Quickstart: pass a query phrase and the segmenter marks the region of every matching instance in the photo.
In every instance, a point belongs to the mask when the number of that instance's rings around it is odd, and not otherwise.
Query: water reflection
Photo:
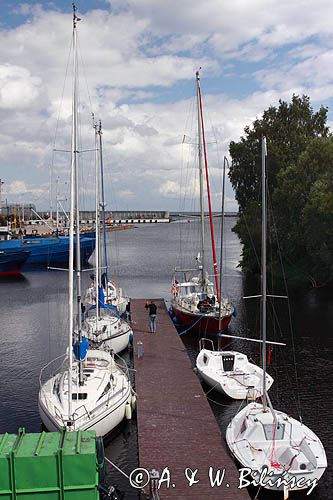
[[[53,358],[65,352],[67,345],[68,329],[68,276],[67,272],[37,270],[28,273],[18,280],[0,281],[1,347],[1,372],[0,399],[2,403],[0,413],[0,432],[17,432],[18,426],[25,426],[27,431],[40,432],[41,426],[37,403],[40,369]],[[287,340],[287,348],[274,347],[269,371],[275,380],[270,393],[275,407],[298,417],[301,410],[304,422],[324,441],[330,464],[332,460],[333,442],[330,426],[332,415],[330,402],[332,374],[331,362],[333,353],[332,338],[329,327],[333,322],[332,290],[320,289],[302,293],[290,293],[291,313],[295,347],[295,360],[293,355],[288,312],[285,300],[274,300],[274,310],[271,306],[269,312],[268,336],[273,340]],[[131,297],[163,297],[170,301],[171,277],[175,266],[194,264],[198,249],[199,226],[196,221],[189,224],[143,225],[133,230],[108,233],[109,246],[108,250],[114,276]],[[230,333],[259,338],[259,299],[243,300],[244,295],[258,294],[260,289],[257,277],[244,278],[237,266],[242,251],[237,237],[231,230],[234,221],[227,218],[225,231],[226,237],[224,260],[225,277],[223,281],[223,292],[237,304],[239,314],[230,324]],[[134,419],[122,427],[107,446],[107,456],[127,473],[138,465],[136,423]],[[241,403],[228,400],[212,391],[209,396],[212,409],[224,436],[226,427]],[[314,500],[329,500],[333,487],[332,472],[328,469],[318,487],[310,497]],[[259,362],[260,347],[256,344],[236,339],[231,347],[246,352],[254,361]],[[138,498],[124,477],[109,468],[108,474],[126,493],[126,499]],[[198,351],[198,336],[188,333],[182,338],[193,365]],[[258,499],[276,500],[274,494],[261,491]],[[83,274],[83,289],[88,286],[90,273]],[[293,496],[296,500],[310,498],[301,493]],[[219,234],[218,220],[215,233]]]

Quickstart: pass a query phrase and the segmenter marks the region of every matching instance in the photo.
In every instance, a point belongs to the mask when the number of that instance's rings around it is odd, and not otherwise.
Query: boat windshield
[[[200,288],[198,286],[192,285],[188,285],[186,286],[182,286],[180,292],[180,294],[186,296],[184,295],[189,295],[194,293],[198,293],[200,292]]]

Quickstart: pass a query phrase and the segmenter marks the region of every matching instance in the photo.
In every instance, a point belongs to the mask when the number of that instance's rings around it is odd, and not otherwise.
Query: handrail
[[[205,344],[208,343],[211,345],[211,350],[214,351],[214,344],[212,340],[210,339],[205,338],[201,338],[199,341],[199,348],[200,350],[205,349]]]
[[[43,383],[42,382],[42,375],[47,368],[53,363],[59,359],[67,357],[67,352],[55,358],[48,363],[42,368],[40,372],[39,379],[40,387],[42,388]]]

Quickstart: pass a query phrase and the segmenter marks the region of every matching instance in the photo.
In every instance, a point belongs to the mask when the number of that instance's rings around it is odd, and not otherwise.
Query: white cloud
[[[274,88],[284,91],[296,88],[307,93],[310,89],[312,94],[315,87],[322,87],[326,84],[331,94],[322,96],[322,98],[326,98],[332,96],[332,84],[331,86],[332,77],[330,69],[333,63],[333,48],[314,55],[307,57],[295,64],[289,63],[285,64],[277,70],[273,69],[271,71],[263,70],[257,72],[256,77],[264,88]]]
[[[120,199],[125,198],[130,198],[134,196],[134,192],[130,190],[122,190],[120,191],[119,192],[119,197]]]
[[[41,79],[37,77],[32,76],[26,68],[8,64],[0,65],[0,107],[4,109],[23,109],[28,107],[36,100],[39,95],[41,83]]]
[[[46,195],[46,200],[48,196],[48,186],[38,184],[40,185],[29,184],[23,181],[19,180],[15,180],[8,184],[7,184],[3,190],[3,199],[7,196],[13,196],[17,197],[17,200],[23,203],[31,201],[31,198],[29,201],[28,197],[41,198],[44,200],[45,193]]]
[[[327,104],[333,96],[333,84],[330,71],[333,61],[333,42],[331,34],[332,2],[327,0],[320,0],[315,4],[307,0],[292,3],[282,0],[235,0],[231,3],[212,0],[202,3],[181,0],[166,2],[155,0],[113,0],[109,10],[91,10],[83,15],[78,27],[80,51],[84,64],[83,71],[80,56],[81,144],[82,149],[94,148],[90,112],[102,119],[107,186],[117,193],[120,208],[123,199],[134,208],[141,203],[141,208],[178,207],[178,195],[197,198],[198,190],[193,161],[195,147],[181,145],[184,132],[196,143],[195,101],[189,97],[195,91],[194,72],[201,65],[207,140],[214,143],[217,137],[220,158],[227,154],[230,140],[238,140],[244,129],[271,104],[276,104],[280,98],[289,100],[293,92],[306,92],[315,103]],[[0,120],[4,125],[0,137],[0,164],[10,197],[33,196],[47,209],[49,168],[53,163],[55,172],[63,181],[68,175],[69,154],[52,152],[55,134],[57,149],[69,149],[71,136],[71,62],[68,67],[66,84],[64,79],[71,41],[71,14],[24,4],[18,11],[29,19],[17,27],[0,29]],[[93,154],[82,155],[83,186],[92,207]],[[208,145],[215,204],[219,204],[220,182],[220,167],[214,155],[214,145]],[[234,206],[230,183],[227,187],[230,206]],[[184,174],[187,164],[191,167],[190,173]]]
[[[318,0],[315,4],[310,0],[300,0],[293,2],[286,0],[252,0],[249,4],[248,0],[236,0],[222,3],[218,0],[208,0],[204,2],[193,4],[192,0],[171,0],[167,2],[158,2],[154,0],[143,0],[139,2],[135,0],[109,0],[113,8],[118,7],[119,11],[125,8],[129,9],[139,17],[149,20],[149,29],[157,36],[170,38],[170,44],[161,46],[170,48],[179,46],[181,51],[181,42],[183,41],[185,50],[199,48],[205,41],[213,47],[217,53],[227,55],[231,51],[241,48],[247,44],[255,44],[265,48],[282,46],[294,42],[299,42],[311,36],[318,34],[331,34],[331,19],[333,12],[333,3],[329,0]]]

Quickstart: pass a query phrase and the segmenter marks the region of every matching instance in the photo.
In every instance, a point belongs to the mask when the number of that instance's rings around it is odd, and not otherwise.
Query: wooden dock
[[[217,423],[198,378],[194,373],[185,348],[168,314],[164,301],[160,299],[153,300],[157,306],[157,333],[149,334],[149,316],[143,299],[132,299],[131,307],[134,335],[135,362],[136,376],[138,434],[139,466],[149,470],[156,469],[161,473],[168,468],[170,472],[170,483],[168,488],[168,473],[164,471],[163,478],[167,480],[162,483],[159,492],[160,500],[175,498],[179,500],[186,499],[246,500],[250,498],[246,489],[238,489],[238,471],[227,449]],[[214,469],[213,477],[218,470],[225,471],[223,483],[219,486],[211,487],[209,473],[210,466]],[[190,487],[185,474],[186,467],[188,479],[197,468],[194,478],[200,481]],[[137,358],[137,343],[140,339],[143,343],[143,357]]]

